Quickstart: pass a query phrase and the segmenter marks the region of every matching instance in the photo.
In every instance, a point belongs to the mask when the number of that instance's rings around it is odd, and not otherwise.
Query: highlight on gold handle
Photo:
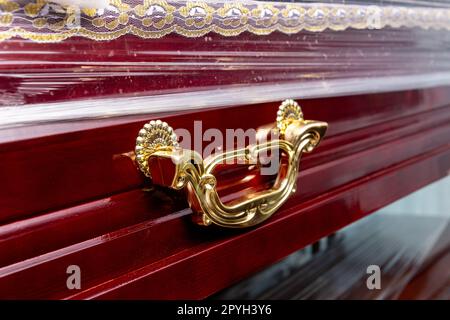
[[[204,159],[197,151],[180,148],[175,131],[165,122],[158,120],[149,122],[140,130],[136,142],[136,161],[141,171],[147,176],[151,178],[153,183],[174,189],[186,189],[187,199],[194,213],[193,220],[200,225],[215,225],[232,228],[240,228],[254,226],[266,220],[284,204],[291,194],[295,193],[300,160],[303,152],[311,152],[319,143],[324,136],[328,126],[325,122],[309,120],[304,120],[300,106],[294,100],[288,99],[281,104],[277,113],[276,121],[269,131],[272,138],[268,139],[260,139],[267,136],[267,131],[263,133],[257,132],[259,137],[256,143],[240,149],[227,151],[209,156]],[[278,161],[277,174],[273,185],[268,189],[226,204],[221,201],[217,191],[217,180],[214,174],[219,165],[238,159],[245,159],[245,163],[260,165],[260,159],[263,154],[270,154],[272,161]]]

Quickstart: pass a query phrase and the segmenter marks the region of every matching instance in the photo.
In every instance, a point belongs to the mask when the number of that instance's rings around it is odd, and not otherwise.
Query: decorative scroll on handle
[[[159,120],[148,123],[140,130],[136,143],[136,159],[140,169],[147,176],[152,178],[153,183],[175,189],[186,188],[189,203],[194,213],[194,221],[201,225],[209,225],[214,224],[224,227],[239,228],[252,226],[260,223],[268,218],[295,192],[300,159],[303,152],[311,152],[319,143],[327,131],[327,123],[318,121],[304,120],[300,107],[295,101],[288,99],[283,102],[278,110],[276,123],[270,131],[277,133],[278,138],[256,143],[241,149],[220,153],[204,159],[196,151],[183,149],[179,147],[176,134],[168,124]],[[220,200],[217,190],[217,180],[213,173],[218,165],[234,159],[244,159],[249,163],[258,163],[259,156],[262,152],[277,154],[277,159],[281,160],[276,179],[272,187],[267,190],[253,194],[230,204],[225,204]]]

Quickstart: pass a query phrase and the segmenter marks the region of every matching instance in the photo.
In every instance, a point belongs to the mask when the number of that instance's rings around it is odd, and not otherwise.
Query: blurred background
[[[333,235],[323,239],[308,247],[296,252],[274,265],[212,297],[214,299],[446,299],[450,298],[450,177],[446,177],[390,205],[355,223]],[[370,265],[379,266],[381,271],[381,289],[369,290],[366,283],[369,276],[367,269]]]

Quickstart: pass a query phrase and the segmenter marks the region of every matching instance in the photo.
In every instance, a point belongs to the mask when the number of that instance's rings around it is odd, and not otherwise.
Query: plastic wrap
[[[40,1],[23,1],[9,0],[1,2],[0,47],[0,128],[21,125],[92,118],[104,118],[276,101],[289,97],[297,99],[433,87],[450,84],[450,10],[445,3],[413,1],[361,1],[328,3],[240,1],[231,3],[222,1],[201,1],[111,0],[106,8],[81,8]]]

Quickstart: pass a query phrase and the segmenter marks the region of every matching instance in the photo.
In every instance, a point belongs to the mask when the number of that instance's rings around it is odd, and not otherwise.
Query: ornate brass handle
[[[281,104],[277,114],[276,124],[270,129],[272,133],[276,133],[279,138],[257,143],[241,149],[225,152],[202,159],[200,154],[192,150],[183,149],[178,146],[177,137],[172,128],[166,123],[159,120],[147,123],[140,131],[136,143],[136,160],[142,172],[152,179],[153,183],[176,189],[186,188],[189,203],[194,213],[194,221],[201,225],[209,225],[214,224],[224,227],[239,228],[252,226],[260,223],[268,218],[295,192],[300,159],[303,152],[311,152],[319,143],[325,134],[328,125],[324,122],[304,120],[300,107],[295,101],[288,99]],[[275,182],[270,189],[254,194],[231,204],[224,204],[220,199],[216,189],[217,181],[213,173],[219,164],[232,159],[245,159],[246,163],[259,163],[259,155],[263,152],[270,152],[280,154],[285,164],[279,166]]]

